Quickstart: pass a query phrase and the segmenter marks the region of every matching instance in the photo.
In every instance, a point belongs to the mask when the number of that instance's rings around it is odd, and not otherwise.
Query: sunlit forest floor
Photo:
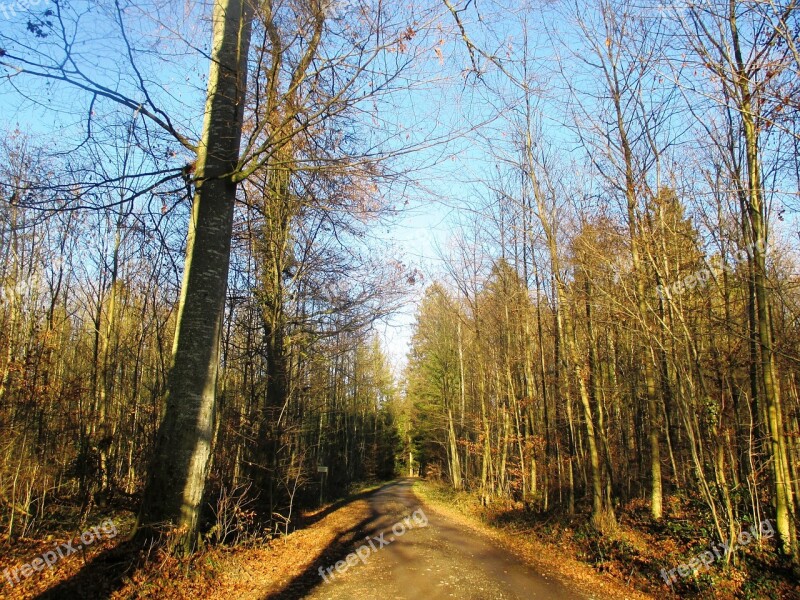
[[[654,526],[649,517],[646,503],[629,503],[618,512],[619,528],[614,534],[599,535],[589,524],[589,508],[579,506],[575,515],[555,513],[545,515],[525,511],[522,505],[499,504],[484,507],[476,495],[456,491],[444,484],[421,481],[415,487],[416,492],[427,502],[455,517],[459,514],[466,526],[474,527],[493,536],[498,542],[544,571],[571,579],[610,598],[640,597],[711,599],[800,599],[800,585],[789,572],[782,572],[774,562],[775,554],[753,543],[736,551],[745,555],[734,563],[726,565],[724,559],[716,561],[699,575],[677,579],[670,588],[660,571],[673,569],[699,555],[711,546],[708,523],[688,499],[671,496],[663,525]]]
[[[217,545],[205,549],[186,559],[179,559],[156,550],[131,549],[126,540],[135,522],[132,507],[121,506],[92,513],[83,527],[77,521],[77,509],[65,505],[46,526],[48,533],[22,539],[4,547],[0,561],[3,574],[2,598],[188,598],[263,599],[302,598],[319,585],[318,566],[332,564],[352,550],[365,534],[364,524],[376,515],[369,498],[380,484],[355,489],[351,495],[299,516],[296,531],[269,541],[251,537],[233,547]],[[488,536],[499,548],[509,551],[531,567],[594,598],[754,598],[800,599],[800,586],[771,562],[772,553],[753,544],[744,549],[736,564],[715,563],[701,575],[678,580],[670,590],[660,572],[687,563],[710,545],[701,514],[693,512],[690,501],[671,497],[664,526],[654,527],[648,517],[647,506],[631,504],[621,508],[617,533],[600,536],[588,525],[587,510],[579,506],[575,515],[532,513],[512,504],[483,506],[477,497],[465,492],[455,492],[444,484],[418,480],[413,487],[429,514],[439,514],[463,528],[465,539],[472,535]],[[14,568],[91,528],[91,523],[112,520],[119,533],[112,539],[101,539],[45,568],[9,586]],[[400,519],[404,506],[390,507],[385,519]]]
[[[92,515],[88,520],[92,522],[110,518],[118,525],[119,535],[113,539],[91,545],[85,552],[67,556],[52,567],[36,573],[12,587],[5,578],[0,589],[0,598],[87,598],[226,598],[265,598],[312,578],[319,579],[315,568],[330,555],[336,560],[358,532],[357,526],[368,514],[368,504],[364,498],[378,485],[363,488],[346,498],[302,514],[297,521],[299,529],[268,541],[251,539],[234,547],[214,546],[199,552],[187,559],[179,559],[160,551],[130,550],[125,541],[134,524],[134,513],[128,509]],[[75,532],[87,529],[79,526],[65,527],[71,516],[64,513],[61,527],[53,523],[53,532],[38,539],[23,539],[4,549],[0,558],[0,570],[11,569],[40,555],[58,542],[77,537]]]

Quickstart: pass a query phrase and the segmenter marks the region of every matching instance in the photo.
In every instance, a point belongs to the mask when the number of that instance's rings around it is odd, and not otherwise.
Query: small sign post
[[[317,465],[317,471],[320,475],[320,507],[323,503],[324,493],[324,484],[328,471],[328,466]]]

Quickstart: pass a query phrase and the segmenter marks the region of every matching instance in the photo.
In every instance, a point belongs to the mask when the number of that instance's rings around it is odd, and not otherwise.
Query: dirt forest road
[[[318,600],[350,600],[366,598],[408,600],[464,599],[499,600],[524,599],[575,600],[588,598],[569,590],[557,581],[535,572],[510,553],[476,532],[467,530],[420,503],[413,492],[411,480],[402,480],[385,486],[370,497],[371,517],[362,524],[360,553],[364,560],[353,554],[347,565],[347,555],[341,556],[337,574],[336,561],[321,568],[319,584],[309,591],[306,597]]]

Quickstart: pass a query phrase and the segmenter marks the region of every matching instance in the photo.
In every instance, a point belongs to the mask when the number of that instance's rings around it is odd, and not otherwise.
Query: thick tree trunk
[[[248,0],[217,0],[214,7],[212,52],[203,135],[197,154],[196,187],[188,236],[186,260],[173,349],[173,362],[164,417],[159,430],[155,452],[137,526],[138,536],[152,537],[159,525],[177,527],[169,545],[178,552],[190,552],[195,544],[202,497],[211,449],[215,405],[220,336],[227,286],[236,186],[233,177],[239,158],[249,43],[253,10]]]

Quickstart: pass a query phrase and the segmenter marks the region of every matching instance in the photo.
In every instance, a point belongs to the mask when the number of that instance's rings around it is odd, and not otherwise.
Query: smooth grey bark
[[[195,178],[196,186],[188,235],[186,257],[165,414],[159,429],[154,456],[137,525],[137,536],[152,537],[161,527],[174,528],[168,543],[173,550],[184,553],[192,550],[196,543],[198,519],[211,451],[214,422],[220,337],[227,286],[236,186],[234,178],[238,166],[247,70],[247,57],[254,9],[247,0],[216,0],[213,11],[213,35],[211,61],[202,140],[198,147]]]

